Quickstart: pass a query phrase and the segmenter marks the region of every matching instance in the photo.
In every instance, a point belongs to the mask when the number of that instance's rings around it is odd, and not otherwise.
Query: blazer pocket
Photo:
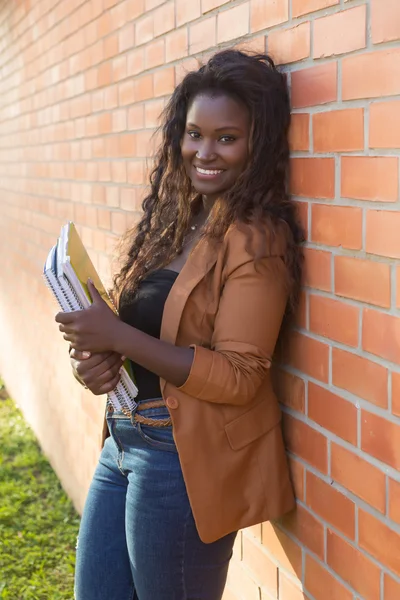
[[[281,419],[281,412],[277,403],[262,401],[244,414],[229,423],[225,427],[225,431],[230,445],[233,450],[240,450],[249,444],[267,433],[272,429],[278,425]]]

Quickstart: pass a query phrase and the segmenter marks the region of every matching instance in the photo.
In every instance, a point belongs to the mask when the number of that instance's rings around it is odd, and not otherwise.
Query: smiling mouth
[[[207,169],[201,168],[197,166],[194,166],[195,169],[198,174],[205,176],[209,176],[209,177],[218,175],[224,172],[224,170],[211,169]]]

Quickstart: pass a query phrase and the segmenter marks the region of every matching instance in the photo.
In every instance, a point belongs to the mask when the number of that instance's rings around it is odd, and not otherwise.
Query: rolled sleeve
[[[286,268],[281,258],[276,256],[260,259],[257,265],[251,259],[237,266],[229,273],[224,286],[215,320],[211,349],[194,345],[194,358],[188,378],[179,390],[205,401],[230,404],[245,404],[251,401],[257,392],[270,366],[286,306],[287,298],[287,285]]]

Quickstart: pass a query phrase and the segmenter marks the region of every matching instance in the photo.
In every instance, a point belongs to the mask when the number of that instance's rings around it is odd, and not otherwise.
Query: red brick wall
[[[4,0],[0,5],[0,372],[33,426],[68,492],[81,509],[97,455],[103,401],[82,391],[70,375],[65,345],[52,319],[55,308],[41,281],[40,271],[47,252],[66,219],[75,220],[99,270],[107,278],[115,240],[138,215],[151,145],[149,141],[162,107],[185,69],[196,65],[196,59],[213,49],[245,41],[247,47],[268,49],[289,73],[294,113],[292,132],[292,191],[307,231],[307,272],[297,330],[292,336],[276,386],[285,408],[285,430],[299,509],[278,524],[264,524],[239,534],[225,599],[266,600],[395,600],[400,598],[400,215],[399,200],[400,92],[400,5],[397,0],[197,0]]]

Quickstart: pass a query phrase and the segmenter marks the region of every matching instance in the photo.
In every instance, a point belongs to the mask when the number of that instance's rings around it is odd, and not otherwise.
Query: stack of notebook
[[[73,223],[69,222],[62,228],[61,233],[56,245],[49,252],[44,268],[44,277],[47,284],[57,301],[62,311],[67,312],[87,309],[92,302],[86,282],[91,278],[102,298],[114,312],[117,312],[94,267]],[[134,399],[137,395],[138,391],[133,381],[133,377],[130,360],[126,360],[121,370],[121,378],[115,389],[108,394],[108,399],[116,410],[127,410],[132,411],[136,404]]]

